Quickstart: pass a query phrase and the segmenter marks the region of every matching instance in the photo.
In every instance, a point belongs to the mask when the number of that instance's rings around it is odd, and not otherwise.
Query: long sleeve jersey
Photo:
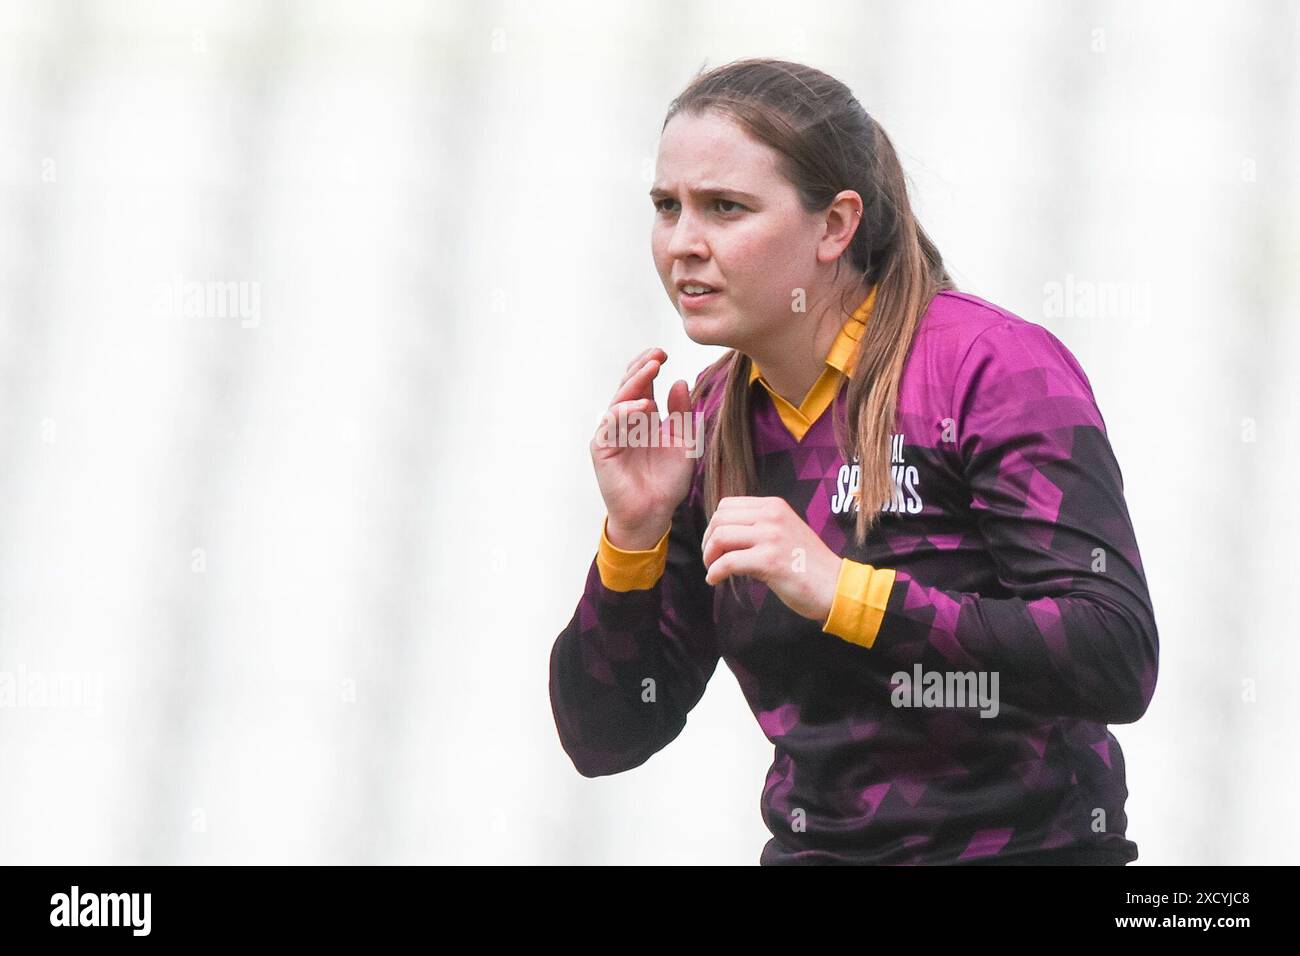
[[[901,379],[891,457],[895,492],[862,547],[853,538],[859,471],[836,447],[831,414],[839,414],[874,294],[848,319],[828,354],[825,372],[798,408],[771,390],[755,364],[751,379],[750,421],[760,496],[781,496],[841,560],[833,604],[824,623],[799,616],[758,580],[741,576],[741,600],[704,580],[703,456],[697,459],[694,481],[656,548],[620,551],[602,531],[577,610],[551,649],[549,688],[560,743],[579,771],[590,778],[636,768],[679,735],[720,659],[730,668],[775,755],[762,790],[761,813],[771,835],[759,864],[828,863],[932,864],[1050,859],[1075,851],[1080,861],[1129,862],[1138,856],[1126,833],[1124,758],[1107,725],[1136,721],[1146,710],[1157,682],[1158,641],[1154,615],[1116,461],[1089,381],[1073,356],[1051,332],[967,293],[941,292],[918,322]],[[709,383],[697,407],[705,421],[716,415],[722,390]]]

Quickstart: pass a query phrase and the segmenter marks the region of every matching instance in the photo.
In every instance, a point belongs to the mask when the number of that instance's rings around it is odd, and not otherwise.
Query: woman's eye
[[[730,214],[741,210],[745,208],[739,203],[734,201],[722,199],[714,200],[714,205],[719,213],[724,214]],[[666,206],[669,204],[675,204],[676,200],[669,198],[664,198],[654,202],[654,208],[658,211],[664,213],[671,213],[677,211]],[[733,207],[731,208],[719,208],[721,207]]]

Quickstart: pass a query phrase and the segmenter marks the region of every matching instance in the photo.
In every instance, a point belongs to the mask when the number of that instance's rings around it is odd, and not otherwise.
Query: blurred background
[[[1090,376],[1120,464],[1161,632],[1156,698],[1140,723],[1114,727],[1128,763],[1128,831],[1145,863],[1287,863],[1296,859],[1298,625],[1289,612],[1296,540],[1294,415],[1300,407],[1300,8],[1288,2],[686,2],[1,2],[0,10],[0,861],[7,863],[755,863],[766,839],[758,800],[772,751],[723,663],[679,739],[638,769],[612,778],[581,778],[560,748],[547,697],[547,656],[578,602],[604,517],[587,445],[629,359],[653,344],[669,353],[659,395],[721,354],[688,341],[651,265],[649,184],[665,109],[698,70],[752,55],[801,60],[843,79],[892,137],[911,178],[916,209],[959,285],[1053,331]]]

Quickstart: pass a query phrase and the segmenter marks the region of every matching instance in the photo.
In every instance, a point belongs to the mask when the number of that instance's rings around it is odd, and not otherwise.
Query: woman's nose
[[[674,225],[668,246],[669,254],[676,258],[684,258],[691,256],[707,258],[708,246],[704,232],[697,218],[688,213],[683,213]]]

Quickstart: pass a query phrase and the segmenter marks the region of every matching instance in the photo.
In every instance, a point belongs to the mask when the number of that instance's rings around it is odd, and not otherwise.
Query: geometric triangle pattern
[[[581,602],[551,652],[550,693],[561,744],[580,772],[592,777],[637,767],[678,735],[720,660],[731,670],[774,753],[759,805],[770,834],[759,863],[987,864],[1001,862],[1130,862],[1138,846],[1127,836],[1125,758],[1108,725],[1140,719],[1153,698],[1159,635],[1119,471],[1091,386],[1074,357],[1053,334],[975,296],[951,291],[936,295],[919,322],[904,368],[888,465],[895,493],[864,542],[855,539],[862,462],[836,445],[834,419],[843,413],[844,387],[819,414],[813,393],[799,408],[775,397],[752,368],[746,397],[758,497],[781,497],[834,558],[876,569],[841,579],[870,582],[892,571],[878,606],[868,593],[839,593],[851,585],[823,578],[814,585],[879,616],[871,646],[846,640],[793,610],[774,589],[753,576],[739,576],[740,589],[705,583],[701,541],[705,527],[702,455],[690,491],[674,513],[654,585],[615,590],[592,561]],[[701,418],[715,424],[733,367],[722,361],[697,379]],[[604,554],[606,567],[622,559],[655,569],[656,553]]]

